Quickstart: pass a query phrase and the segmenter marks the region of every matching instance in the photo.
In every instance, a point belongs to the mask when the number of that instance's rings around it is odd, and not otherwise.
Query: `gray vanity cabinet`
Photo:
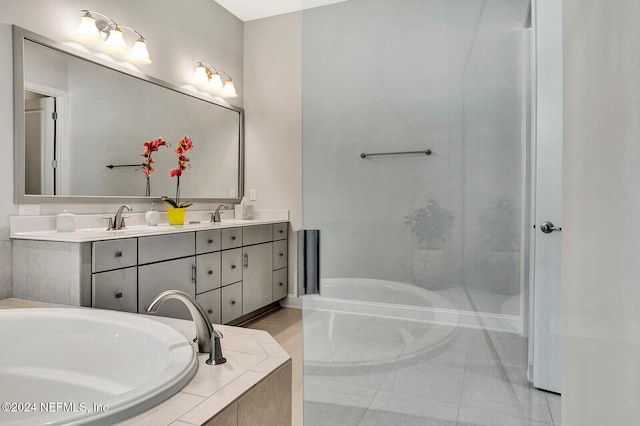
[[[221,296],[221,289],[219,288],[207,292],[196,295],[196,299],[206,311],[212,323],[218,324],[222,324]]]
[[[272,251],[273,243],[266,243],[252,246],[243,247],[243,274],[242,309],[243,315],[254,311],[272,302],[272,268],[273,260]]]
[[[196,298],[203,306],[213,323],[228,323],[261,309],[287,296],[287,235],[288,223],[261,224],[239,227],[212,229],[91,242],[91,306],[101,308],[143,313],[146,306],[156,295],[166,290],[180,290]],[[177,300],[168,300],[158,310],[159,315],[187,319],[191,318],[187,309]]]
[[[108,309],[126,312],[138,313],[137,292],[137,267],[131,267],[93,274],[92,279],[92,306],[97,308]]]
[[[155,296],[161,292],[168,290],[179,290],[184,292],[195,298],[195,256],[179,259],[138,266],[138,312],[143,313],[146,306]],[[158,315],[166,316],[185,319],[191,319],[190,313],[182,303],[176,300],[168,300],[158,309]]]

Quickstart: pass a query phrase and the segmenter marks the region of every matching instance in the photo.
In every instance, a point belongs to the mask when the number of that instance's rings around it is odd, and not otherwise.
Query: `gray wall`
[[[19,2],[8,0],[0,0],[0,24],[14,24],[61,42],[78,45],[72,40],[80,19],[80,8],[92,9],[106,14],[124,25],[130,26],[141,32],[148,40],[153,63],[139,68],[144,73],[179,86],[188,86],[197,61],[207,61],[228,71],[233,77],[239,96],[233,103],[242,106],[244,89],[243,78],[243,23],[212,0],[192,0],[187,3],[168,0],[141,0],[133,2],[123,0],[78,2],[71,0],[60,0],[56,1],[34,0]],[[13,101],[11,31],[10,25],[0,25],[0,89],[0,144],[5,154],[4,166],[0,170],[0,181],[5,182],[0,187],[0,297],[10,296],[11,272],[9,230],[9,216],[18,214],[18,206],[13,204]],[[41,213],[58,213],[67,208],[74,213],[114,212],[117,204],[46,204],[41,206]],[[132,206],[138,211],[148,210],[150,205],[141,204]],[[131,41],[132,35],[125,31],[125,37]]]
[[[246,133],[246,149],[245,192],[256,188],[257,196],[255,208],[290,209],[291,231],[302,228],[302,198],[301,129],[302,125],[301,92],[301,13],[292,13],[273,17],[246,22],[244,36],[245,91]],[[296,276],[295,271],[297,248],[295,236],[290,234],[289,259],[289,294],[295,294]]]
[[[638,361],[640,357],[640,287],[639,283],[640,271],[640,193],[638,189],[640,154],[640,79],[639,75],[640,3],[635,0],[606,1],[563,0],[564,54],[564,194],[562,263],[562,425],[625,425],[640,424],[640,373]]]

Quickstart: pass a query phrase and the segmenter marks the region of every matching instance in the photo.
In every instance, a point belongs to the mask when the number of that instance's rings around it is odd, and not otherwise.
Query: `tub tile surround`
[[[222,347],[227,363],[216,366],[210,366],[205,363],[209,356],[205,354],[198,354],[199,363],[196,375],[188,385],[172,398],[141,414],[118,424],[123,425],[166,425],[170,424],[193,425],[209,424],[214,425],[251,425],[255,415],[267,413],[265,418],[274,422],[262,424],[289,424],[291,417],[291,357],[283,350],[277,351],[263,346],[277,345],[274,339],[265,331],[220,325],[214,327],[223,334]],[[191,321],[160,317],[150,317],[177,330],[190,341],[196,332]],[[0,300],[0,309],[52,307],[56,305],[13,298]],[[229,421],[229,412],[236,415],[231,417],[232,423],[224,423]]]

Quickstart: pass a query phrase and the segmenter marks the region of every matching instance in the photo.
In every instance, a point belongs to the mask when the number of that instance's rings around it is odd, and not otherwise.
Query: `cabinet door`
[[[273,243],[273,269],[275,270],[283,268],[287,266],[288,254],[288,240],[280,240]]]
[[[219,287],[221,282],[221,274],[220,261],[221,257],[220,252],[215,252],[196,256],[197,273],[196,288],[196,293],[203,293]]]
[[[97,241],[93,243],[92,262],[92,272],[97,272],[135,266],[137,262],[137,239],[131,238],[129,239],[121,239],[102,241]]]
[[[201,304],[207,313],[211,322],[213,323],[220,324],[221,322],[221,289],[216,289],[200,294],[196,295],[196,301]]]
[[[288,223],[278,223],[273,225],[273,239],[275,240],[279,240],[286,239],[288,234]]]
[[[141,266],[138,267],[138,293],[139,297],[138,304],[139,313],[144,313],[144,309],[151,300],[161,292],[168,290],[180,290],[195,298],[195,257],[180,259]],[[190,313],[181,301],[172,299],[166,301],[159,309],[157,314],[160,315],[184,319],[191,319]]]
[[[199,254],[217,251],[221,250],[221,233],[219,229],[214,230],[196,231],[196,254]]]
[[[288,275],[287,268],[283,268],[273,272],[273,290],[272,292],[273,296],[272,300],[275,302],[286,297],[288,292],[288,284],[287,286]]]
[[[266,243],[253,246],[243,247],[243,315],[247,314],[271,303],[272,301],[273,243]]]
[[[221,288],[221,301],[222,323],[225,324],[241,316],[242,314],[242,306],[243,292],[242,283],[241,282],[226,286]]]
[[[128,268],[115,270],[101,273],[93,274],[92,279],[92,307],[128,312],[137,313],[138,306],[137,299],[137,269],[135,266]]]
[[[222,250],[239,247],[242,245],[242,227],[232,228],[222,229]]]
[[[237,249],[222,251],[222,267],[221,265],[222,273],[222,285],[228,285],[237,282],[242,281],[242,248]]]
[[[158,235],[142,237],[138,238],[138,264],[143,264],[178,258],[180,257],[193,256],[195,253],[195,232],[189,232],[187,233],[181,233]]]
[[[268,242],[273,240],[273,224],[266,224],[264,225],[257,225],[247,226],[243,228],[243,245],[250,245],[263,243]]]

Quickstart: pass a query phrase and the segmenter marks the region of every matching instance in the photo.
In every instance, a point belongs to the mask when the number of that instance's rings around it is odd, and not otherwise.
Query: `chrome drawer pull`
[[[115,294],[115,298],[121,298],[123,297],[123,293],[122,292],[118,292]]]
[[[195,283],[196,283],[196,275],[197,273],[196,269],[196,265],[192,265],[192,282]]]
[[[282,257],[283,255],[282,251],[281,253],[280,251],[279,256]]]
[[[213,312],[213,309],[209,309],[206,311],[210,314],[214,313]]]
[[[213,270],[209,270],[208,273],[209,275],[213,275],[214,271]]]
[[[231,303],[233,305],[237,304],[236,303],[236,300],[232,300]]]
[[[208,244],[212,244],[213,243],[213,239],[208,239]]]
[[[249,264],[249,258],[248,253],[245,253],[244,256],[244,267],[247,268],[248,268]]]
[[[120,251],[119,251],[115,253],[115,257],[118,258],[122,257],[123,255],[124,254]]]
[[[284,284],[283,282],[280,282],[279,285],[280,286],[282,287]]]
[[[234,241],[236,240],[236,236],[231,236],[231,240]]]
[[[236,269],[236,265],[234,264],[232,264],[231,267],[231,269]]]

